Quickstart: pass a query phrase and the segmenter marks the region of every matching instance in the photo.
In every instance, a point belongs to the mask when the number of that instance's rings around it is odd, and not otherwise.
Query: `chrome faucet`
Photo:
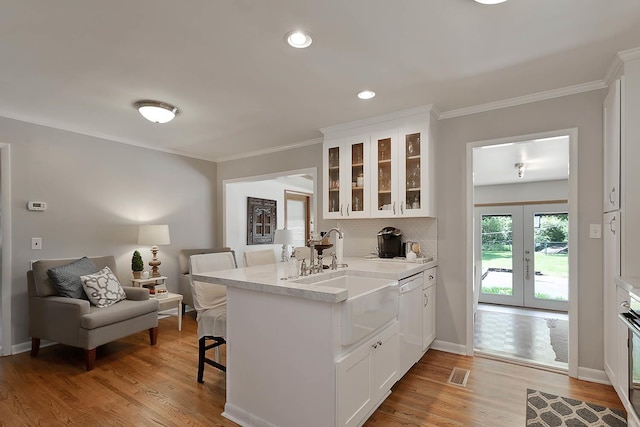
[[[348,267],[348,265],[346,264],[337,264],[337,260],[335,250],[332,256],[331,269],[336,271],[338,267]],[[332,231],[335,231],[337,235],[336,242],[336,247],[337,245],[337,239],[343,239],[344,237],[344,233],[343,235],[342,231],[338,228],[335,227],[330,229],[330,230],[326,232],[325,237],[329,236]]]

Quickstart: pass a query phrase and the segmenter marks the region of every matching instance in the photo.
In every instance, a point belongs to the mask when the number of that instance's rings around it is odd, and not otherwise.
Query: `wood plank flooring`
[[[196,323],[192,313],[184,316],[182,333],[177,330],[177,318],[172,316],[159,321],[158,346],[150,347],[147,331],[98,348],[95,371],[85,372],[82,350],[58,345],[42,348],[37,358],[31,358],[28,352],[0,359],[0,426],[46,426],[69,425],[86,426],[233,426],[237,425],[221,416],[225,400],[225,375],[209,366],[205,368],[205,384],[196,383],[197,354]],[[364,425],[369,427],[388,426],[523,426],[525,421],[526,389],[531,388],[578,399],[613,408],[623,409],[612,387],[571,379],[564,375],[477,357],[471,358],[431,350],[393,388],[392,393]],[[453,367],[471,370],[466,388],[446,384]]]

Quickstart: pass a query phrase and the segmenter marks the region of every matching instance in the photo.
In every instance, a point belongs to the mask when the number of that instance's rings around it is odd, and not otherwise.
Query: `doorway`
[[[570,376],[577,376],[577,325],[569,320],[577,313],[577,303],[569,297],[577,292],[577,246],[576,223],[569,218],[576,218],[577,194],[577,131],[573,129],[469,143],[467,147],[468,265],[468,289],[467,354],[472,356],[476,350],[485,354],[486,339],[479,345],[477,338],[476,320],[488,313],[500,319],[491,330],[505,332],[504,342],[526,349],[526,357],[514,350],[512,354],[502,354],[496,350],[497,357],[506,357],[521,363],[567,370]],[[565,346],[562,365],[556,364],[558,333]],[[537,361],[528,357],[542,354],[551,355],[551,359]],[[560,229],[564,234],[555,233]]]
[[[568,204],[523,204],[506,206],[485,206],[476,208],[476,264],[478,265],[479,303],[485,303],[568,312],[568,275],[569,271],[568,254]]]

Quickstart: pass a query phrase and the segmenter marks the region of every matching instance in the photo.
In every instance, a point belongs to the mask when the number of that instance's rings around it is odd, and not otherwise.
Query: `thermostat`
[[[28,204],[28,209],[31,211],[42,211],[46,210],[47,207],[46,202],[29,201]]]

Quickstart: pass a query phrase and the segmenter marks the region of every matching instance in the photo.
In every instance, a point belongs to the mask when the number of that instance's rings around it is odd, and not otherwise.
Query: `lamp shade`
[[[273,236],[273,243],[276,243],[282,245],[289,245],[293,243],[293,230],[278,229],[276,232],[275,236]]]
[[[149,245],[166,245],[170,244],[170,240],[169,229],[168,225],[140,225],[139,229],[138,240],[138,244]]]

